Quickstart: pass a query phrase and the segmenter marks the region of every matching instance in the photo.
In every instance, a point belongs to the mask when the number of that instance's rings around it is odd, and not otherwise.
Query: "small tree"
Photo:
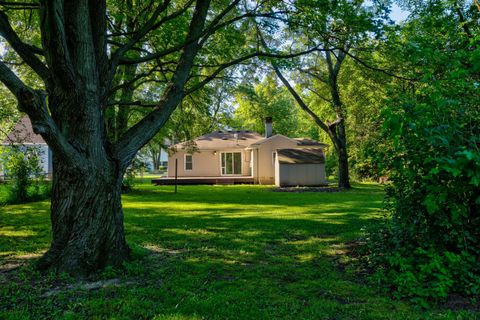
[[[9,150],[5,150],[1,156],[4,158],[6,174],[11,177],[12,183],[9,189],[9,193],[8,202],[15,203],[25,202],[37,196],[40,192],[40,186],[43,179],[42,171],[40,165],[40,151],[35,148],[18,147],[12,146]],[[32,186],[34,190],[30,190]]]

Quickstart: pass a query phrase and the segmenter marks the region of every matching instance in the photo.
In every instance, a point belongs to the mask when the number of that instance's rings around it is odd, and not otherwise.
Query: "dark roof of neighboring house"
[[[237,131],[231,130],[227,131],[216,131],[212,133],[206,134],[197,138],[193,140],[199,150],[234,149],[243,149],[248,147],[254,143],[264,138],[263,136],[255,132],[247,130],[239,130]],[[175,146],[180,150],[184,145],[188,145],[188,141],[187,143],[180,143]]]
[[[5,144],[46,144],[44,140],[41,136],[34,133],[31,122],[28,116],[24,116],[15,126],[3,142]]]
[[[298,149],[278,149],[277,152],[278,160],[280,164],[316,164],[325,163],[325,159],[324,154],[322,149],[316,148],[310,148],[312,149],[304,148]]]
[[[280,134],[276,134],[268,138],[264,138],[254,143],[253,146],[257,146],[269,141],[270,141],[276,138],[282,138],[290,140],[293,142],[296,142],[299,147],[321,147],[323,148],[328,146],[328,145],[315,140],[310,139],[306,138],[290,138]]]
[[[328,145],[324,143],[312,139],[304,138],[294,138],[292,139],[296,140],[299,146],[310,146],[323,147],[327,147]]]

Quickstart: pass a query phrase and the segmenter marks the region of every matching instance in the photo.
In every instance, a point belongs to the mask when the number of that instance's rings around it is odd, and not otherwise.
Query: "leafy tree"
[[[294,105],[294,101],[287,91],[276,83],[274,75],[266,75],[264,81],[256,85],[244,85],[240,87],[235,97],[238,106],[235,110],[234,125],[237,129],[246,128],[263,134],[265,128],[264,125],[265,118],[271,116],[273,121],[273,132],[289,136],[296,136],[299,129],[299,125],[298,112]]]
[[[231,79],[225,77],[219,81],[212,83],[200,90],[191,94],[183,100],[172,114],[169,120],[160,131],[140,152],[144,158],[147,157],[152,159],[153,169],[158,172],[160,166],[160,158],[162,149],[166,150],[171,144],[191,140],[206,133],[221,129],[223,129],[223,124],[231,122],[231,112],[230,99],[232,87]],[[132,118],[145,115],[145,111],[137,110]]]
[[[386,142],[382,161],[391,174],[392,185],[388,190],[389,207],[392,218],[382,231],[371,234],[377,241],[373,242],[372,260],[384,279],[396,289],[398,296],[411,298],[422,303],[443,300],[452,292],[476,296],[480,291],[480,252],[478,244],[480,240],[480,150],[480,117],[478,84],[480,80],[478,11],[475,6],[458,1],[432,1],[411,4],[412,15],[399,32],[392,33],[389,38],[391,42],[388,58],[392,63],[404,66],[404,76],[415,80],[407,83],[396,82],[389,90],[389,97],[382,113],[385,119],[384,134]]]
[[[338,187],[350,188],[346,124],[347,115],[346,108],[340,89],[339,79],[343,64],[352,54],[356,49],[360,49],[361,45],[368,37],[368,32],[379,32],[382,22],[366,6],[363,1],[353,2],[324,2],[324,6],[318,6],[316,2],[302,1],[295,2],[296,10],[300,11],[303,15],[295,15],[289,21],[293,36],[297,37],[304,42],[316,41],[322,43],[322,48],[303,58],[291,66],[301,73],[302,85],[310,90],[308,94],[314,94],[330,107],[335,120],[329,121],[320,118],[313,107],[306,102],[305,98],[306,90],[297,91],[280,70],[282,66],[275,62],[271,64],[279,78],[295,99],[302,110],[312,118],[316,125],[326,133],[331,140],[337,154],[338,168]],[[317,89],[320,82],[324,88]],[[268,45],[262,38],[264,46]]]
[[[285,13],[275,11],[275,5],[282,1],[212,1],[208,0],[156,1],[41,0],[33,2],[2,2],[0,14],[0,34],[8,44],[8,49],[17,61],[22,61],[34,77],[28,76],[19,69],[0,61],[0,80],[16,97],[20,109],[28,114],[32,122],[34,131],[42,136],[53,152],[53,189],[51,205],[52,237],[51,247],[38,263],[39,268],[84,275],[108,265],[119,265],[131,255],[124,235],[121,196],[122,177],[139,149],[145,145],[159,132],[183,98],[202,88],[221,75],[228,68],[258,56],[274,57],[279,55],[259,52],[255,40],[250,38],[252,25],[249,19],[275,18]],[[127,128],[118,111],[125,105],[151,108],[148,114]],[[146,105],[142,100],[143,80],[159,84]],[[134,91],[123,94],[122,88],[132,86]],[[118,113],[113,116],[109,114],[112,108]],[[116,123],[112,132],[112,118]],[[20,32],[23,27],[30,32]],[[24,21],[23,16],[31,17]]]

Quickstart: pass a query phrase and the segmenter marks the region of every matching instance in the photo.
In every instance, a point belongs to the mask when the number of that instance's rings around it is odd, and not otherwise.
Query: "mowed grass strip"
[[[133,192],[123,196],[127,239],[133,249],[134,260],[125,264],[124,270],[106,269],[91,279],[91,283],[79,282],[64,275],[40,275],[27,265],[14,270],[16,265],[34,258],[48,248],[50,239],[49,202],[41,202],[0,207],[0,319],[432,319],[454,319],[473,318],[474,314],[441,310],[422,311],[404,302],[392,300],[371,282],[359,277],[354,269],[339,264],[350,260],[344,253],[349,243],[361,236],[361,228],[382,216],[381,208],[384,194],[380,186],[372,184],[357,184],[352,191],[333,193],[287,193],[273,192],[271,187],[257,186],[180,186],[177,194],[173,194],[173,186],[158,187],[143,183]]]

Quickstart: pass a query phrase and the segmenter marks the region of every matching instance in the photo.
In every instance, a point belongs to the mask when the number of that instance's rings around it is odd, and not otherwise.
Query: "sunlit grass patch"
[[[361,228],[382,216],[383,189],[375,184],[356,185],[352,191],[333,193],[286,193],[272,192],[272,187],[258,186],[179,186],[177,195],[170,186],[158,187],[143,182],[137,189],[123,197],[126,235],[135,260],[125,263],[124,270],[106,269],[96,276],[100,279],[118,278],[118,286],[92,290],[68,289],[68,281],[51,275],[41,276],[26,267],[0,274],[0,319],[292,319],[390,319],[453,318],[459,314],[442,311],[422,311],[402,302],[392,300],[372,284],[358,280],[354,272],[338,265],[348,265],[350,257],[345,254],[349,242],[361,236]],[[40,253],[47,249],[50,243],[49,202],[41,202],[22,205],[0,207],[0,261],[14,265],[33,260],[25,257]],[[42,296],[53,288],[61,292],[49,298]]]

